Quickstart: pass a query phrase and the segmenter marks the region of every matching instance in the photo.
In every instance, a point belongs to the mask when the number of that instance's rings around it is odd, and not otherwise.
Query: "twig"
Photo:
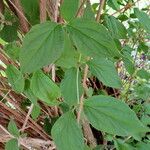
[[[5,99],[11,91],[10,89],[4,96],[2,99],[3,100],[0,100],[2,103],[4,99],[5,101]]]
[[[96,17],[96,21],[99,22],[101,18],[102,9],[103,9],[105,2],[105,0],[100,0],[100,2],[98,12]]]
[[[84,93],[83,93],[80,99],[79,110],[77,114],[77,121],[79,124],[80,120],[81,114],[83,107],[83,105]],[[84,91],[88,90],[87,89],[86,81],[88,72],[88,65],[86,64],[84,71],[83,84]]]
[[[56,0],[55,3],[54,16],[54,22],[57,22],[58,14],[59,13],[58,10],[59,0]],[[52,67],[52,79],[55,83],[56,72],[55,68],[55,64],[53,64]],[[57,106],[54,106],[54,112],[55,114],[53,115],[58,116],[58,110]]]
[[[1,0],[0,3],[0,13],[3,14],[4,10],[4,4],[3,0]]]
[[[25,17],[22,6],[21,5],[19,0],[12,0],[15,2],[13,3],[12,1],[8,0],[12,6],[13,6],[17,13],[20,23],[21,28],[23,32],[27,33],[29,30],[29,26],[30,24],[26,17]]]
[[[24,131],[28,121],[33,109],[34,104],[32,103],[27,114],[24,122],[21,130],[23,133]]]
[[[128,3],[122,8],[118,10],[112,14],[110,15],[112,16],[118,13],[121,13],[123,11],[124,12],[129,9],[133,6],[138,2],[142,0],[137,0],[136,2],[132,3]]]
[[[40,21],[41,23],[45,22],[47,17],[46,10],[46,0],[40,0]]]
[[[76,17],[79,17],[82,11],[82,9],[84,5],[87,0],[83,0],[83,1],[80,6],[77,12]]]

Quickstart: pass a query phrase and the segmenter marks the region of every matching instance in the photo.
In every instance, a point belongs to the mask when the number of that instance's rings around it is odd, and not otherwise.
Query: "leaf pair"
[[[103,57],[120,57],[120,54],[111,36],[104,26],[97,23],[93,21],[87,20],[78,19],[73,21],[69,24],[63,29],[62,26],[57,24],[53,22],[45,22],[45,23],[34,26],[31,30],[25,37],[23,44],[23,47],[21,51],[20,57],[21,69],[24,73],[28,72],[29,73],[33,72],[47,65],[56,62],[63,54],[64,49],[67,49],[66,46],[64,48],[64,43],[67,35],[69,32],[69,37],[73,42],[78,51],[84,55],[90,56],[92,57],[96,56]],[[73,54],[75,58],[77,56],[76,55],[75,51],[71,48],[70,51],[70,55],[72,55]],[[65,33],[67,29],[68,33]],[[66,29],[65,31],[63,30]]]

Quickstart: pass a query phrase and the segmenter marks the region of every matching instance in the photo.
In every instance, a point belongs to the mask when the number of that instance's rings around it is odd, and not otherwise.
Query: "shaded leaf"
[[[60,97],[61,95],[59,87],[48,77],[41,71],[38,71],[34,73],[31,80],[31,89],[34,95],[40,99],[41,100],[45,102],[50,105],[54,105],[58,104],[58,101],[56,99]]]
[[[88,63],[88,64],[90,68],[91,73],[95,76],[105,85],[110,87],[119,88],[121,87],[121,80],[120,80],[116,70],[113,63],[110,61],[106,59],[102,58],[95,58],[91,60]]]
[[[39,106],[35,105],[34,105],[32,110],[31,115],[34,120],[37,119],[41,112],[41,110]]]
[[[122,57],[124,64],[125,68],[128,72],[128,73],[132,75],[135,71],[135,67],[133,59],[131,55],[131,53],[132,49],[128,46],[125,46],[123,49],[123,59]]]
[[[135,150],[133,147],[121,140],[117,139],[113,141],[115,142],[114,143],[117,150]]]
[[[0,37],[7,42],[12,42],[16,40],[17,39],[17,35],[18,23],[16,22],[11,25],[5,25],[3,28],[0,32]]]
[[[33,25],[40,22],[40,20],[39,13],[40,15],[39,10],[39,0],[20,0],[24,10],[25,14],[27,17],[27,18],[32,25],[33,23]]]
[[[8,78],[8,81],[11,85],[14,90],[19,93],[23,92],[24,88],[24,79],[22,74],[15,66],[11,65],[7,66],[6,74]]]
[[[5,46],[5,51],[9,56],[12,60],[15,60],[19,58],[20,48],[20,46],[19,48],[15,42],[13,42],[8,44]]]

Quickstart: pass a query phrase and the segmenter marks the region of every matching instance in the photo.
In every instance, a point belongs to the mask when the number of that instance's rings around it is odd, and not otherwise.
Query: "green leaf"
[[[84,11],[83,17],[84,19],[95,20],[95,15],[91,5],[89,1],[87,1],[86,7]]]
[[[150,115],[150,103],[144,103],[143,107],[144,105],[144,111],[145,113]]]
[[[63,0],[63,2],[60,8],[61,15],[62,15],[64,19],[68,21],[72,19],[74,19],[72,18],[76,16],[74,15],[76,15],[79,3],[79,0]]]
[[[23,9],[25,13],[25,14],[27,17],[27,18],[32,25],[36,24],[40,22],[39,13],[39,0],[20,0],[23,7]]]
[[[97,129],[108,133],[117,135],[122,136],[132,136],[137,139],[139,139],[140,134],[144,133],[149,130],[138,120],[138,119],[135,113],[123,102],[112,97],[99,95],[101,96],[94,96],[90,98],[84,102],[84,110],[85,114],[93,127]]]
[[[69,38],[67,34],[65,36],[64,46],[64,50],[60,58],[56,61],[56,65],[57,65],[61,67],[67,68],[76,67],[77,65],[78,60],[79,56],[79,55],[73,46],[70,39]]]
[[[17,46],[16,42],[14,42],[7,44],[5,47],[5,51],[9,56],[12,60],[15,60],[19,58],[20,49],[21,48]]]
[[[117,150],[134,150],[134,148],[128,144],[121,140],[117,139],[113,141],[115,142],[114,143]]]
[[[8,81],[11,85],[14,90],[19,93],[23,92],[24,88],[24,79],[22,74],[15,66],[11,65],[7,66],[6,74],[8,78]]]
[[[134,12],[136,16],[139,20],[139,21],[145,30],[150,33],[150,18],[145,12],[141,11],[137,8],[136,9],[135,7]]]
[[[117,0],[108,0],[107,5],[108,3],[108,7],[109,6],[115,10],[119,10],[120,8],[120,6],[117,2]]]
[[[143,79],[149,80],[150,78],[150,73],[143,69],[139,69],[141,70],[138,70],[137,75],[138,76]]]
[[[142,52],[148,53],[149,49],[149,47],[145,44],[147,43],[141,42],[140,41],[137,51],[138,49],[138,52],[144,51]]]
[[[35,105],[34,104],[31,115],[34,120],[37,119],[41,112],[41,110],[39,106]]]
[[[21,68],[23,72],[27,72],[30,73],[35,71],[47,65],[55,62],[61,55],[63,50],[64,40],[64,36],[63,31],[61,26],[53,22],[47,22],[40,24],[33,27],[26,35],[23,42],[23,46],[21,51],[20,58]]]
[[[26,96],[34,105],[38,105],[37,102],[37,97],[35,96],[30,88],[30,87],[27,89],[25,89],[24,93]]]
[[[17,33],[18,23],[16,22],[11,25],[5,25],[4,27],[0,32],[0,38],[1,38],[7,42],[12,42],[16,40],[17,38]]]
[[[110,61],[106,59],[102,58],[95,58],[91,60],[88,63],[88,64],[90,68],[91,73],[95,76],[101,81],[102,81],[103,84],[110,87],[119,88],[121,87],[121,81],[118,75],[113,63]]]
[[[111,33],[112,37],[116,38],[117,39],[124,39],[128,37],[125,35],[127,35],[127,31],[123,24],[114,17],[112,16],[107,17],[109,16],[105,16],[105,19],[106,25],[108,29]]]
[[[55,100],[61,96],[61,93],[59,87],[48,77],[41,71],[38,71],[34,73],[31,80],[31,89],[34,95],[40,99],[41,100],[45,102],[50,105],[55,105],[59,103],[57,102],[59,101]]]
[[[147,126],[148,125],[150,125],[150,116],[146,115],[143,115],[141,119],[142,123]]]
[[[122,22],[128,20],[128,19],[127,15],[123,14],[120,14],[117,18]]]
[[[136,150],[149,150],[150,148],[150,142],[144,143],[145,142],[141,142],[139,143],[138,143],[136,148],[138,149]]]
[[[81,92],[82,94],[81,78],[80,72],[77,72],[77,68],[70,68],[72,69],[68,69],[65,73],[64,79],[62,81],[60,86],[64,100],[68,105],[72,106],[77,104],[78,102],[78,95],[80,98]]]
[[[14,121],[14,120],[11,119],[8,125],[8,130],[13,136],[18,137],[19,137],[20,134],[18,129]]]
[[[135,90],[135,91],[137,98],[140,98],[144,100],[148,100],[150,96],[150,85],[148,84],[138,84],[140,85],[136,85]]]
[[[135,71],[135,67],[133,59],[131,55],[131,53],[132,49],[128,46],[125,46],[123,49],[123,55],[122,60],[123,58],[124,65],[129,74],[131,74],[132,75]]]
[[[5,150],[19,150],[18,144],[18,140],[16,139],[12,139],[8,141],[5,146]]]
[[[64,114],[57,120],[52,129],[52,136],[54,141],[56,145],[58,150],[84,150],[84,141],[81,128],[79,126],[76,121],[75,116],[72,112],[68,112]]]
[[[78,49],[82,53],[85,55],[89,56],[89,55],[93,57],[97,56],[102,57],[119,57],[120,55],[120,54],[115,44],[115,43],[109,33],[104,26],[93,21],[81,19],[77,19],[73,21],[67,26],[67,30],[69,31],[75,45]]]

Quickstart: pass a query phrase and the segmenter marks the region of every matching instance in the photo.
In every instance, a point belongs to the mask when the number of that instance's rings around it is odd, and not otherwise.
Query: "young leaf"
[[[18,140],[16,139],[12,139],[8,141],[5,146],[5,150],[19,150],[18,144]]]
[[[65,35],[64,46],[64,50],[60,58],[56,61],[56,65],[60,66],[61,67],[67,68],[76,67],[77,65],[79,55],[73,46],[70,39],[69,38],[69,37],[66,33]]]
[[[104,26],[97,23],[93,21],[81,19],[77,19],[73,21],[67,26],[67,29],[69,32],[72,38],[75,45],[78,49],[80,51],[85,55],[89,56],[89,55],[93,57],[97,56],[102,57],[119,57],[120,55],[120,54],[115,44],[115,43],[109,33]]]
[[[11,119],[8,125],[8,130],[13,136],[18,137],[19,137],[20,133],[19,135],[19,131],[14,121]]]
[[[139,135],[148,131],[148,130],[138,119],[135,113],[123,102],[112,97],[106,96],[101,96],[103,95],[99,96],[94,96],[90,98],[84,102],[84,110],[85,114],[90,122],[92,126],[99,130],[113,134],[121,136],[132,136],[137,139],[139,139]]]
[[[40,114],[41,110],[39,106],[35,105],[34,104],[31,115],[34,120],[37,119]]]
[[[108,17],[107,15],[105,18],[106,25],[108,29],[111,33],[112,37],[116,38],[117,39],[125,39],[127,34],[127,31],[123,24],[116,19],[115,17],[111,16]]]
[[[40,99],[41,100],[45,102],[50,105],[54,105],[58,104],[58,101],[56,99],[60,97],[61,95],[59,87],[48,77],[41,71],[38,71],[34,73],[31,80],[31,89],[34,95]]]
[[[65,76],[62,82],[61,83],[60,87],[62,92],[63,98],[64,96],[64,100],[68,105],[72,106],[78,103],[78,96],[80,97],[82,91],[80,90],[82,89],[81,82],[81,76],[79,71],[78,73],[76,68],[72,68],[70,69],[65,72]],[[78,80],[77,78],[78,75]]]
[[[15,66],[11,65],[9,65],[8,67],[7,65],[6,74],[8,78],[8,81],[11,85],[14,90],[19,93],[23,92],[24,88],[24,79],[22,74]]]
[[[21,68],[23,72],[27,72],[30,73],[39,69],[46,65],[53,63],[61,56],[63,50],[64,40],[64,36],[63,31],[61,26],[53,22],[47,22],[40,24],[33,27],[26,35],[23,42],[23,47],[20,54],[20,58]]]
[[[56,145],[58,150],[84,150],[84,141],[81,128],[79,126],[76,121],[74,114],[72,112],[68,112],[66,113],[58,119],[52,128],[52,136]]]
[[[72,19],[74,16],[75,18],[75,14],[76,15],[79,3],[79,0],[63,0],[63,2],[60,8],[61,15],[62,15],[64,19],[68,21]]]
[[[110,61],[106,59],[102,58],[95,58],[91,60],[88,63],[88,64],[90,68],[91,73],[95,76],[101,81],[103,82],[103,84],[110,87],[119,88],[121,87],[121,81],[118,75],[113,63]]]
[[[135,7],[134,12],[136,16],[139,20],[139,21],[145,30],[149,33],[150,33],[150,18],[145,12],[141,11],[137,8],[136,9]]]

